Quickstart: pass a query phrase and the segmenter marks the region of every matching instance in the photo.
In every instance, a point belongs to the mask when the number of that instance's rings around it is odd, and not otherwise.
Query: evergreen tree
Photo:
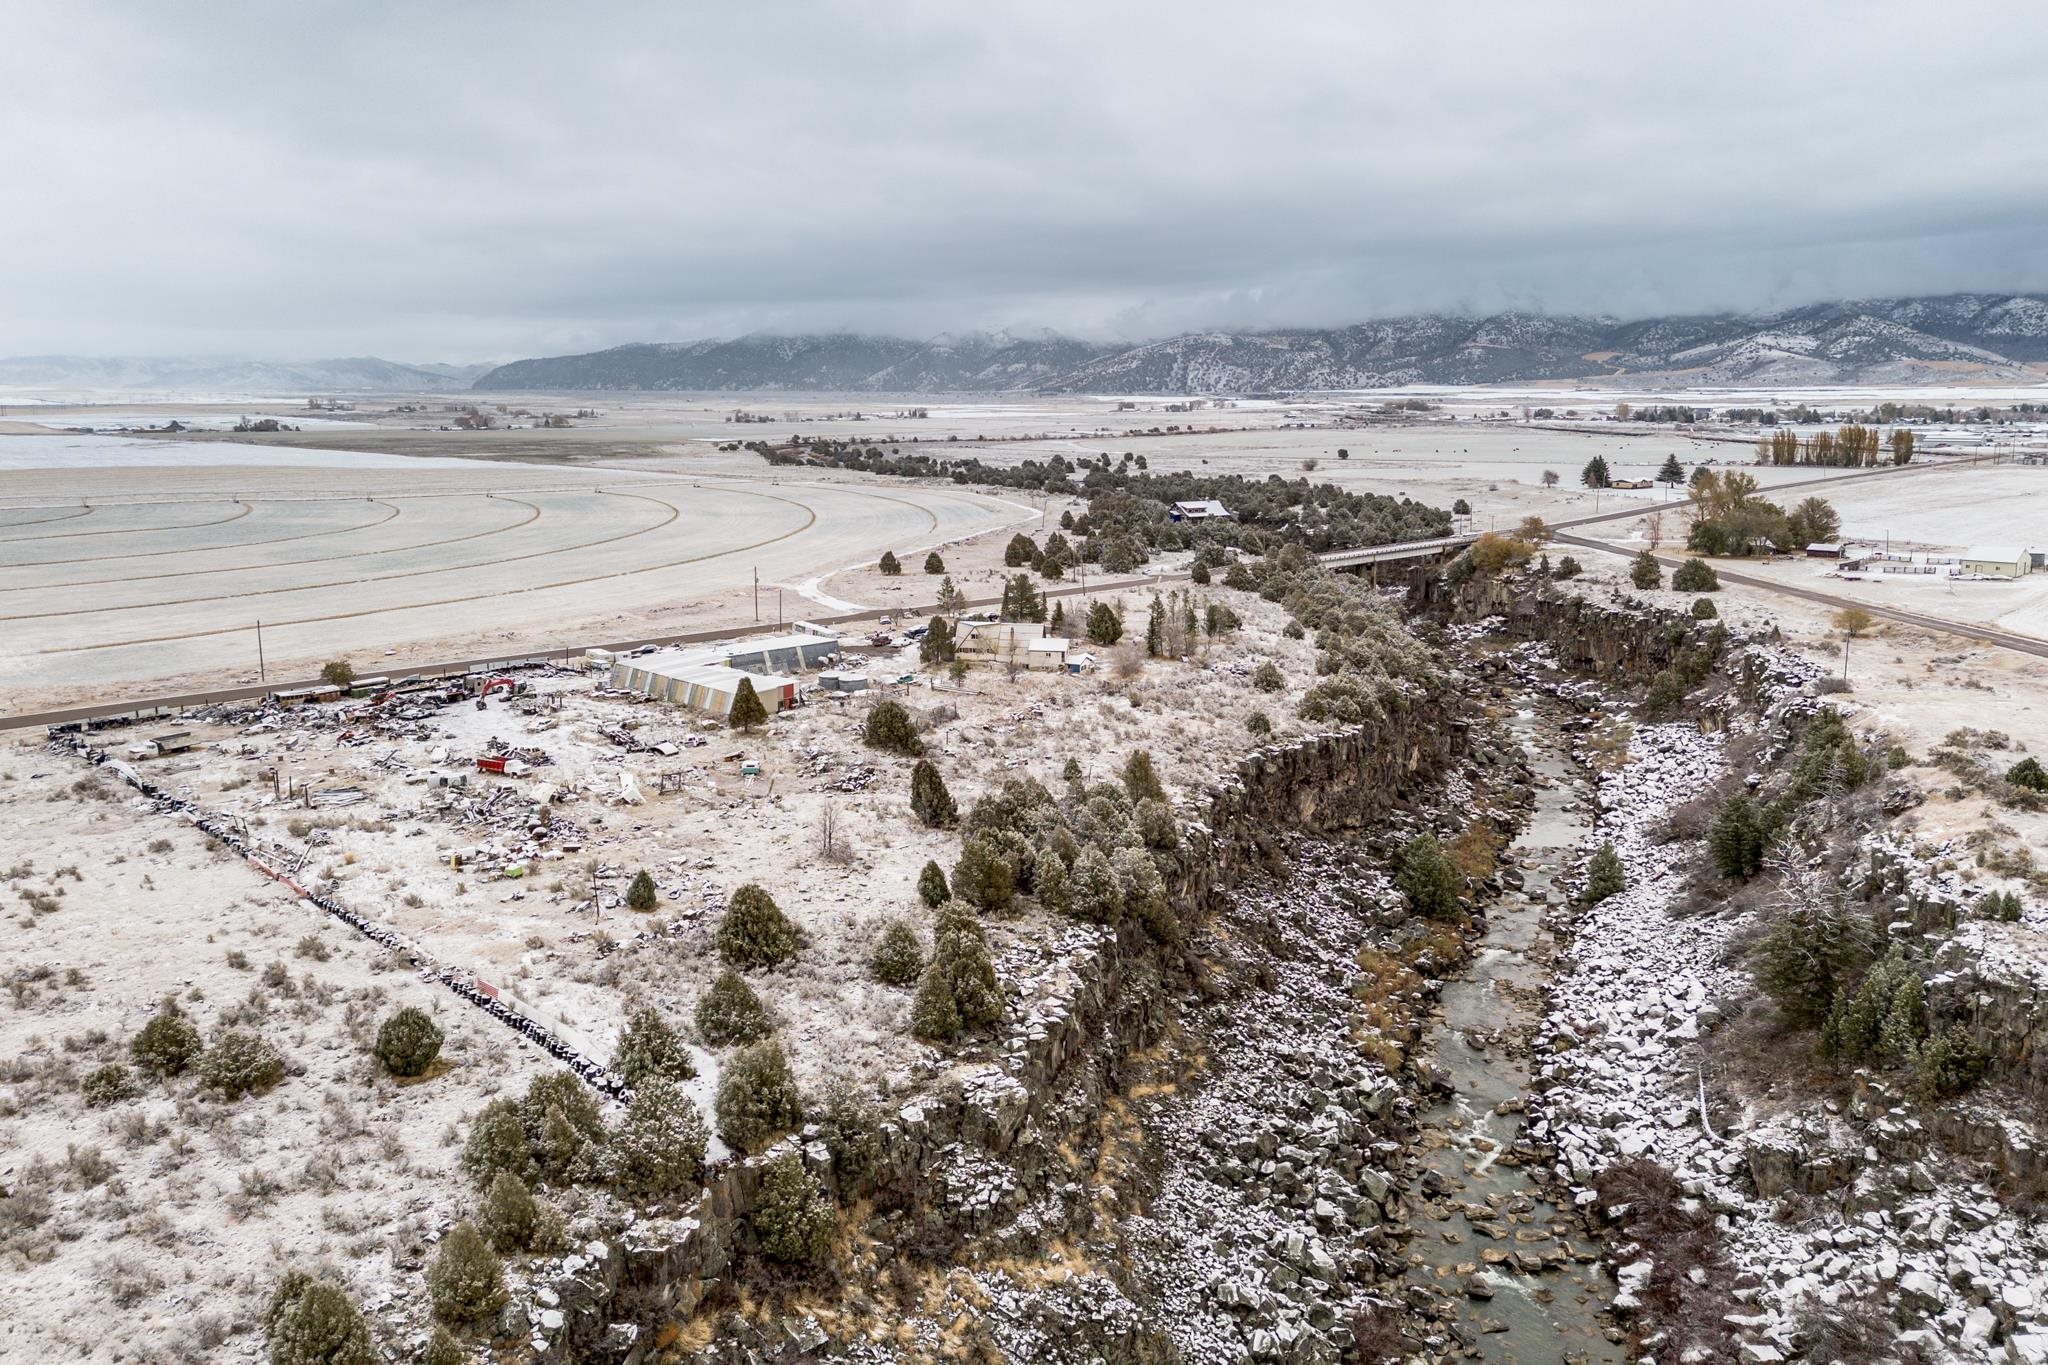
[[[1689,557],[1672,573],[1671,586],[1674,591],[1699,593],[1718,591],[1720,587],[1717,574],[1711,565],[1696,557]]]
[[[271,1365],[371,1365],[378,1360],[363,1318],[343,1289],[332,1282],[289,1270],[272,1295],[266,1314],[266,1331]]]
[[[221,1034],[199,1059],[197,1069],[202,1084],[231,1100],[266,1090],[280,1082],[286,1072],[283,1058],[269,1043],[252,1033],[231,1029]]]
[[[2012,785],[2036,792],[2048,792],[2048,772],[2036,757],[2029,756],[2019,761],[2006,771],[2003,779]]]
[[[670,1079],[656,1078],[637,1088],[625,1121],[613,1140],[617,1185],[634,1196],[661,1198],[692,1188],[701,1181],[709,1133],[702,1117],[688,1095]]]
[[[757,1153],[776,1137],[797,1127],[803,1119],[802,1103],[781,1044],[771,1037],[741,1048],[723,1068],[716,1096],[717,1131],[734,1149],[749,1154]]]
[[[1590,907],[1626,889],[1625,869],[1612,843],[1603,843],[1589,862],[1587,878],[1580,895],[1581,903]]]
[[[942,575],[946,572],[943,560],[939,553],[935,550],[929,553],[924,563],[924,572],[928,575]]]
[[[756,1041],[772,1032],[772,1023],[760,998],[738,973],[728,968],[717,977],[696,1006],[694,1019],[699,1034],[708,1045],[716,1047]]]
[[[927,827],[936,828],[950,827],[958,820],[957,808],[936,767],[928,760],[920,758],[912,770],[910,786],[910,803],[914,815]]]
[[[1585,487],[1596,489],[1604,489],[1610,486],[1611,479],[1609,467],[1603,456],[1595,455],[1586,465],[1582,472],[1582,482]]]
[[[1090,844],[1082,849],[1074,861],[1062,898],[1065,912],[1078,919],[1101,924],[1115,924],[1124,911],[1122,890],[1108,857],[1097,846]]]
[[[750,734],[754,727],[767,721],[768,715],[766,708],[756,691],[750,678],[742,678],[738,682],[727,718],[729,725]]]
[[[1280,669],[1270,659],[1263,662],[1253,670],[1250,680],[1252,685],[1256,690],[1272,693],[1282,691],[1285,686],[1285,679]]]
[[[944,615],[955,615],[965,604],[965,594],[958,589],[948,574],[943,577],[937,591],[935,602],[935,610]]]
[[[764,1174],[761,1194],[748,1219],[766,1257],[789,1264],[816,1260],[828,1248],[837,1217],[832,1203],[796,1154],[786,1153],[771,1162]]]
[[[525,1183],[533,1181],[539,1174],[521,1117],[518,1103],[509,1097],[491,1100],[472,1122],[461,1158],[462,1166],[479,1188],[488,1187],[500,1173],[508,1173]]]
[[[1063,602],[1055,601],[1052,606],[1048,626],[1048,633],[1055,637],[1065,638],[1066,620]]]
[[[1738,794],[1723,800],[1710,826],[1707,843],[1709,854],[1717,871],[1724,878],[1746,880],[1761,870],[1770,835],[1762,813],[1752,798],[1745,794]]]
[[[1462,879],[1434,836],[1425,834],[1408,841],[1401,850],[1395,882],[1414,912],[1430,919],[1449,920],[1458,914],[1462,893]]]
[[[898,918],[890,920],[879,937],[870,958],[870,969],[875,978],[885,984],[901,987],[914,984],[922,973],[924,966],[924,953],[915,931],[907,921]]]
[[[657,906],[657,891],[651,875],[646,869],[641,869],[636,874],[629,886],[625,899],[628,908],[643,913],[653,911]]]
[[[999,614],[1004,621],[1017,622],[1043,622],[1046,618],[1046,602],[1028,575],[1020,573],[1006,582]]]
[[[1674,486],[1685,481],[1686,476],[1683,468],[1675,453],[1671,453],[1666,456],[1657,477],[1659,482]]]
[[[920,662],[926,665],[938,665],[952,662],[957,655],[957,639],[952,622],[944,616],[932,618],[919,645]]]
[[[1165,620],[1165,605],[1159,594],[1154,594],[1150,604],[1145,641],[1146,654],[1151,657],[1161,657],[1164,653],[1163,647]]]
[[[912,1010],[912,1031],[917,1037],[936,1042],[952,1039],[963,1029],[981,1029],[1001,1017],[1003,1000],[980,925],[966,905],[952,900],[940,908],[935,926],[933,955],[926,969]]]
[[[1560,580],[1566,580],[1576,577],[1582,572],[1582,567],[1574,556],[1566,555],[1560,558],[1555,571],[1555,577]]]
[[[1212,581],[1212,572],[1210,566],[1205,562],[1198,560],[1193,565],[1190,572],[1190,581],[1197,586],[1209,586]]]
[[[1906,961],[1902,949],[1896,948],[1871,967],[1854,991],[1840,990],[1822,1034],[1823,1054],[1852,1062],[1873,1062],[1888,1065],[1903,1065],[1911,1061],[1928,1032],[1925,1014],[1924,987],[1918,972]]]
[[[693,1078],[697,1073],[688,1049],[664,1018],[655,1009],[644,1007],[633,1013],[620,1037],[611,1069],[630,1087],[636,1089],[648,1081],[658,1078],[679,1081]]]
[[[1107,602],[1097,601],[1089,609],[1086,623],[1087,637],[1091,642],[1104,646],[1114,645],[1121,638],[1123,626],[1114,609]]]
[[[924,746],[906,708],[893,699],[884,699],[875,703],[863,722],[862,741],[870,747],[911,757],[921,754]]]
[[[1797,894],[1771,925],[1759,947],[1756,969],[1757,984],[1775,1001],[1784,1024],[1793,1028],[1816,1028],[1825,1022],[1835,1001],[1870,959],[1871,928],[1844,909],[1838,899],[1814,901]]]
[[[381,1024],[375,1043],[375,1055],[388,1073],[398,1077],[417,1077],[425,1074],[437,1058],[443,1042],[443,1032],[423,1010],[408,1006],[394,1013]]]
[[[900,563],[892,551],[884,551],[881,557],[878,566],[881,573],[886,576],[897,576],[902,572]]]
[[[509,1172],[500,1172],[494,1179],[479,1204],[474,1223],[479,1233],[494,1250],[502,1254],[513,1254],[525,1251],[531,1242],[538,1215],[538,1205],[525,1183]]]
[[[1630,579],[1635,587],[1642,590],[1654,590],[1662,585],[1662,570],[1657,560],[1647,551],[1641,551],[1631,560]]]
[[[918,880],[918,894],[927,906],[935,907],[947,899],[951,894],[945,874],[935,860],[928,860],[921,871]]]
[[[1712,620],[1718,618],[1718,611],[1714,604],[1709,598],[1700,597],[1695,599],[1690,610],[1692,617],[1697,620]]]
[[[998,912],[1008,909],[1014,897],[1016,881],[1015,867],[986,832],[976,832],[966,839],[950,880],[952,894],[985,911]]]
[[[1151,756],[1146,749],[1135,750],[1128,756],[1121,775],[1124,788],[1133,803],[1149,798],[1163,800],[1165,796],[1163,786],[1155,771]]]
[[[1039,552],[1036,543],[1028,536],[1022,533],[1016,533],[1005,548],[1004,561],[1005,567],[1016,568],[1031,564],[1038,558]]]
[[[718,950],[723,961],[729,966],[743,970],[775,967],[793,957],[800,947],[800,935],[769,894],[756,884],[747,883],[734,892],[716,933]]]
[[[880,1117],[874,1103],[856,1090],[843,1076],[830,1082],[822,1106],[814,1106],[812,1121],[817,1124],[828,1150],[842,1201],[851,1198],[858,1184],[867,1180],[877,1170],[882,1155]]]
[[[459,1221],[442,1239],[427,1276],[427,1286],[435,1314],[443,1320],[458,1323],[473,1322],[489,1316],[502,1307],[507,1296],[502,1263],[468,1220]]]

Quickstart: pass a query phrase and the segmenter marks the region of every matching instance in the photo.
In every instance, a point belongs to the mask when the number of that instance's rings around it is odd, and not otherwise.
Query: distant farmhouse
[[[2032,569],[2032,557],[2027,550],[2017,547],[1976,547],[1968,550],[1959,557],[1958,570],[1961,574],[1989,578],[2017,578],[2026,576]]]
[[[1231,514],[1225,505],[1219,501],[1208,500],[1174,502],[1169,512],[1169,520],[1173,522],[1188,522],[1230,518]]]

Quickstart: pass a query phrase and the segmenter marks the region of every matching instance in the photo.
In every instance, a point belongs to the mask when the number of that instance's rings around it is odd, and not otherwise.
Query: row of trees
[[[1801,441],[1796,431],[1780,430],[1758,440],[1757,463],[1775,466],[1876,467],[1886,462],[1899,467],[1910,463],[1915,450],[1915,435],[1911,430],[1895,429],[1884,443],[1877,428],[1848,423],[1834,432],[1820,431]],[[1880,455],[1886,443],[1889,448],[1888,458]]]

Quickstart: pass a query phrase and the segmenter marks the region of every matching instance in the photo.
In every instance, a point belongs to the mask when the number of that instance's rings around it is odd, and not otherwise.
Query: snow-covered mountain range
[[[458,391],[489,369],[488,365],[407,364],[368,357],[279,362],[220,357],[96,357],[50,355],[0,358],[0,389],[96,392],[285,396],[354,393],[392,394]]]
[[[1138,344],[1101,344],[1048,333],[943,335],[926,341],[853,334],[745,337],[684,343],[641,343],[580,355],[524,360],[497,367],[477,379],[475,388],[504,391],[590,390],[940,392],[1248,393],[1571,380],[1708,385],[1879,383],[1902,385],[1987,380],[2028,383],[2048,376],[2048,296],[1967,294],[1927,298],[1858,300],[1809,305],[1767,314],[1723,314],[1634,320],[1511,312],[1486,317],[1427,315],[1379,320],[1341,328],[1190,333]]]

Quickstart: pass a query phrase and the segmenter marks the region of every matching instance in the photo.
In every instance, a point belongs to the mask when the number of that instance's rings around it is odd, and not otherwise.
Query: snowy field
[[[786,611],[798,618],[838,598],[805,599],[799,589],[828,572],[892,549],[904,555],[1036,518],[1038,509],[968,490],[753,471],[747,474],[583,469],[243,445],[50,436],[0,438],[0,686],[15,711],[30,694],[92,696],[101,685],[178,678],[254,681],[258,619],[268,667],[290,678],[339,655],[370,663],[387,651],[416,645],[499,653],[752,620],[751,582],[784,587]]]

